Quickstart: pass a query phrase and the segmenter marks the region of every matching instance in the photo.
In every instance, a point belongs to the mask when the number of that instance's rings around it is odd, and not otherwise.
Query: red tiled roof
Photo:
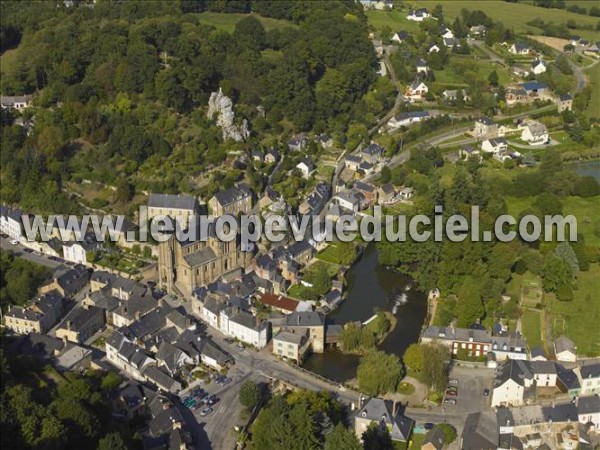
[[[299,303],[298,301],[291,298],[277,295],[269,293],[264,293],[259,300],[262,304],[292,312],[295,311]]]

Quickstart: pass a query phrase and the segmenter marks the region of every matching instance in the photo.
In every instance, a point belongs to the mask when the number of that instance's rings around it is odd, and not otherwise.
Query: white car
[[[12,239],[9,241],[11,245],[17,245],[19,242],[16,240],[14,239]]]

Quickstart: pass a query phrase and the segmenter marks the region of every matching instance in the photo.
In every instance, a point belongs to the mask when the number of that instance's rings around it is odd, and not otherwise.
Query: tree
[[[405,365],[411,369],[416,372],[421,372],[423,368],[424,359],[425,359],[424,355],[423,346],[416,343],[412,343],[406,350],[403,356],[403,361]]]
[[[456,430],[452,425],[444,423],[442,423],[435,426],[442,431],[444,435],[444,442],[447,446],[448,445],[456,440],[457,435],[457,431]]]
[[[579,263],[575,252],[573,248],[566,242],[560,242],[555,249],[555,255],[567,262],[569,265],[573,274],[577,274],[579,271]]]
[[[380,174],[380,182],[383,184],[390,182],[391,178],[391,170],[387,165],[382,167]]]
[[[260,402],[262,397],[262,393],[260,388],[258,384],[250,380],[246,380],[240,388],[239,397],[240,403],[249,411],[253,411]]]
[[[447,350],[442,346],[438,344],[426,344],[423,348],[423,354],[428,356],[423,360],[423,369],[420,377],[422,381],[432,388],[438,391],[442,391],[447,383],[447,373],[446,362],[448,358]]]
[[[372,422],[362,436],[364,450],[393,450],[394,448],[390,433],[387,429],[380,426],[378,422]]]
[[[381,351],[371,351],[361,358],[357,371],[357,375],[359,387],[362,391],[370,395],[379,395],[395,391],[402,376],[402,366],[398,357]]]
[[[566,285],[570,286],[572,279],[572,270],[568,263],[565,260],[553,255],[546,259],[542,271],[542,281],[543,289],[547,292],[555,292],[560,288]]]
[[[236,25],[234,33],[234,36],[242,46],[246,46],[257,51],[263,49],[266,41],[266,35],[265,30],[261,22],[253,16],[248,16],[239,21]]]
[[[324,450],[362,450],[362,446],[360,443],[353,430],[348,430],[342,423],[338,423],[330,433],[326,435]]]
[[[557,195],[547,193],[543,193],[533,202],[533,206],[539,210],[543,215],[557,215],[562,214],[562,203],[560,199]]]
[[[116,200],[119,202],[126,203],[130,201],[133,197],[135,193],[135,189],[133,185],[125,177],[121,177],[119,181],[116,192]]]
[[[488,81],[493,87],[498,86],[499,80],[499,78],[497,73],[495,70],[491,72],[488,77]]]
[[[119,432],[110,432],[101,439],[99,440],[97,450],[127,450],[127,447],[121,436]]]

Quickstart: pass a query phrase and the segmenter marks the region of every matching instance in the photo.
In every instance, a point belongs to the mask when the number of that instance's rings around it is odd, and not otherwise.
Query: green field
[[[540,312],[527,310],[522,315],[521,322],[522,328],[522,332],[526,339],[529,347],[530,348],[541,345],[542,344],[541,337],[541,321]]]
[[[368,22],[374,30],[380,31],[387,26],[391,31],[393,33],[401,29],[414,33],[419,32],[419,24],[416,22],[407,20],[406,17],[407,13],[405,10],[379,11],[372,10],[364,12],[368,19]]]
[[[577,231],[584,236],[585,241],[587,245],[600,247],[600,238],[593,233],[600,228],[600,216],[597,211],[600,211],[600,195],[592,198],[570,197],[563,198],[563,215],[573,214],[577,219]],[[515,198],[517,197],[505,197],[508,207],[508,213],[516,217],[524,210],[532,204],[536,197]]]
[[[476,58],[472,56],[452,55],[448,64],[440,71],[434,71],[436,83],[447,85],[466,86],[469,84],[465,81],[465,76],[455,72],[452,67],[453,60],[459,64],[462,61],[470,64],[469,70],[477,73],[477,78],[486,82],[491,72],[495,70],[498,75],[500,84],[506,85],[512,82],[507,70],[502,66],[492,61],[484,59]]]
[[[600,356],[600,329],[598,325],[600,321],[600,270],[600,264],[592,264],[588,272],[580,272],[577,277],[576,286],[577,288],[574,292],[574,300],[570,302],[562,302],[557,300],[552,296],[548,294],[546,302],[552,325],[553,338],[557,338],[562,334],[566,335],[576,343],[578,354],[593,356]]]
[[[13,73],[15,69],[15,63],[17,55],[17,48],[8,50],[0,55],[0,79]]]
[[[588,107],[586,113],[588,117],[600,118],[600,63],[585,71],[585,72],[593,89],[591,99]]]
[[[253,16],[260,20],[266,30],[279,29],[287,27],[296,27],[296,25],[287,21],[263,17],[257,14],[242,14],[205,12],[197,15],[199,22],[203,24],[215,26],[215,28],[229,32],[233,32],[237,23],[243,18],[249,16]]]
[[[598,21],[598,17],[587,16],[565,11],[565,10],[543,8],[521,3],[508,3],[497,0],[476,1],[468,0],[454,0],[441,2],[437,0],[420,0],[416,1],[407,1],[408,4],[420,7],[425,7],[431,10],[438,4],[443,4],[445,18],[451,23],[460,14],[462,9],[475,10],[481,10],[494,20],[499,20],[506,26],[513,29],[517,33],[527,33],[540,34],[540,29],[527,25],[527,22],[535,18],[539,18],[547,22],[553,22],[557,24],[565,23],[571,19],[582,25],[590,25],[594,28]],[[577,29],[574,33],[591,40],[600,40],[600,33],[589,30]]]

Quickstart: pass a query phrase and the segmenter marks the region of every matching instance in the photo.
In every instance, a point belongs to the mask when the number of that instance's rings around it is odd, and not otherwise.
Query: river
[[[394,294],[404,292],[406,287],[414,284],[409,277],[387,269],[378,264],[378,253],[375,245],[371,243],[347,273],[346,298],[338,308],[327,317],[328,323],[342,324],[352,321],[367,321],[374,313],[376,307],[392,312],[393,303],[391,299]],[[395,315],[397,319],[397,325],[380,346],[381,350],[401,356],[406,348],[412,343],[417,342],[427,313],[426,295],[412,287],[406,292],[408,301],[405,305],[398,307]],[[347,355],[338,350],[328,350],[322,354],[313,354],[303,363],[305,368],[331,379],[342,382],[355,377],[359,359],[358,355]]]
[[[585,162],[580,162],[568,165],[568,167],[572,168],[578,175],[583,176],[591,176],[595,178],[600,183],[600,161],[587,161]]]

